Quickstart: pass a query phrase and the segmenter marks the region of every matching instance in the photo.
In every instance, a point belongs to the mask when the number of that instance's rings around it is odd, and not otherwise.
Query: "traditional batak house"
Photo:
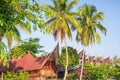
[[[58,58],[59,51],[59,47],[58,46],[60,45],[57,45],[53,51],[47,56],[37,58],[33,57],[29,51],[28,51],[26,55],[22,57],[17,59],[13,59],[9,61],[10,63],[9,71],[22,72],[28,72],[29,74],[29,80],[41,80],[43,78],[49,78],[54,77],[52,78],[57,78],[57,72],[58,74],[57,69],[56,59]],[[1,66],[0,64],[1,68],[0,69],[2,69],[1,71],[5,70],[3,71],[8,70]]]
[[[68,73],[76,72],[78,77],[80,76],[81,71],[82,61],[84,61],[84,64],[87,60],[89,62],[94,66],[102,64],[102,63],[107,64],[109,61],[109,57],[105,58],[93,56],[94,57],[90,57],[86,52],[87,51],[82,50],[81,52],[77,52],[79,61],[79,65],[73,66],[72,68],[68,69]],[[83,73],[83,75],[89,76],[89,75],[87,72],[86,74],[84,70]],[[82,59],[83,57],[83,53],[84,55],[84,59]]]
[[[82,62],[83,53],[85,55],[84,58],[84,62],[87,61],[91,63],[93,65],[99,65],[103,63],[107,64],[109,61],[109,57],[106,58],[93,56],[94,57],[91,57],[87,54],[86,53],[83,49],[82,51],[78,53],[79,64],[83,63]]]

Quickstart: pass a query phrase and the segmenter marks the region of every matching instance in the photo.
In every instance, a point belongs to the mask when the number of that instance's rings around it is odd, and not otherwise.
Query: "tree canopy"
[[[39,42],[39,38],[30,38],[26,40],[25,41],[21,41],[21,44],[20,45],[16,47],[11,50],[11,56],[12,58],[16,57],[16,58],[20,56],[22,56],[26,54],[26,52],[30,51],[35,57],[37,53],[42,52],[44,51],[40,49],[44,47],[40,45]]]
[[[82,8],[79,9],[79,16],[78,21],[79,19],[80,27],[82,28],[82,32],[80,33],[81,32],[77,32],[76,40],[79,42],[80,40],[82,45],[83,44],[85,46],[91,45],[92,43],[92,46],[95,42],[100,43],[101,42],[100,35],[98,33],[97,29],[99,29],[102,33],[106,35],[106,28],[101,24],[101,20],[102,22],[104,20],[104,16],[102,12],[98,12],[95,6],[86,4],[85,3],[82,7]]]
[[[31,32],[31,26],[32,26],[36,27],[34,28],[41,27],[41,25],[43,22],[43,20],[41,18],[41,14],[40,14],[42,9],[41,8],[38,3],[34,2],[31,1],[33,0],[28,1],[30,0],[0,0],[0,41],[1,41],[3,36],[9,32],[9,38],[10,40],[10,35],[11,35],[15,34],[15,30],[16,32],[19,26],[20,29],[22,29],[28,32]],[[14,35],[15,38],[18,34],[16,33],[16,36]]]
[[[75,66],[76,64],[77,66],[79,62],[78,59],[78,55],[74,48],[70,47],[68,47],[68,66],[69,68]],[[65,67],[66,63],[66,59],[65,48],[63,46],[61,54],[59,58],[58,63],[61,64]]]

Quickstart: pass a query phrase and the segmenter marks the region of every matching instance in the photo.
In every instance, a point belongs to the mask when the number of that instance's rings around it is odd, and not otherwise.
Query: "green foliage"
[[[0,15],[1,13],[0,18],[0,28],[1,26],[0,31],[0,35],[5,35],[3,34],[7,31],[5,30],[12,29],[17,25],[21,26],[19,27],[24,27],[24,29],[27,28],[25,29],[30,29],[30,25],[31,27],[30,22],[31,22],[37,26],[40,27],[43,21],[41,19],[41,14],[40,14],[42,9],[41,8],[38,4],[39,3],[34,2],[36,3],[30,3],[30,1],[28,0],[0,0]]]
[[[2,61],[3,66],[5,66],[9,67],[8,60],[8,55],[6,51],[6,47],[4,43],[0,42],[0,63]]]
[[[23,72],[18,73],[12,72],[6,72],[4,75],[4,80],[28,80],[28,73],[27,72],[21,73]]]
[[[16,47],[11,50],[11,56],[10,54],[11,58],[15,58],[25,55],[27,53],[19,46]]]
[[[39,42],[39,38],[30,38],[30,39],[23,41],[22,42],[20,45],[16,47],[11,50],[12,54],[11,55],[12,58],[22,56],[25,54],[26,54],[27,51],[30,51],[35,57],[35,53],[36,54],[43,51],[43,50],[40,49],[44,47],[40,45]]]
[[[67,75],[67,80],[76,80],[77,79],[77,75],[76,72],[74,72]]]
[[[86,74],[87,72],[87,76],[85,75],[84,77],[89,80],[105,80],[109,79],[112,75],[112,70],[109,65],[105,64],[98,65],[94,66],[92,65],[88,62],[87,62],[84,67],[84,70]]]
[[[120,80],[120,66],[115,66],[114,69],[114,74],[113,74],[116,80]]]
[[[81,29],[82,27],[82,32],[80,33],[81,32],[77,32],[76,40],[79,42],[80,40],[82,45],[83,44],[85,46],[93,45],[95,42],[100,43],[101,41],[100,36],[97,31],[98,28],[102,33],[106,35],[106,31],[107,31],[105,27],[101,24],[101,20],[102,22],[104,18],[104,16],[102,12],[98,12],[95,6],[86,4],[85,4],[82,6],[83,7],[79,9],[79,18],[78,18]]]
[[[47,52],[42,51],[44,52],[40,55],[41,57],[49,55],[49,53]]]
[[[118,56],[114,56],[113,60],[112,58],[109,64],[111,67],[113,78],[117,79],[115,80],[120,80],[120,58]]]
[[[37,2],[32,2],[32,0],[0,0],[0,42],[4,36],[7,40],[8,44],[8,49],[11,54],[11,49],[12,43],[17,41],[18,44],[20,40],[20,33],[19,29],[21,29],[26,32],[29,33],[31,33],[32,25],[33,27],[33,29],[36,30],[39,28],[41,28],[42,24],[44,23],[41,16],[42,8]],[[42,29],[41,30],[42,32]]]
[[[4,43],[0,41],[0,53],[2,53],[6,52],[6,47]]]
[[[74,0],[70,1],[66,0],[51,0],[53,1],[53,5],[46,4],[44,5],[44,9],[45,17],[47,17],[48,21],[46,21],[45,26],[46,32],[49,34],[53,33],[55,39],[57,39],[61,42],[64,41],[65,37],[65,35],[71,39],[72,39],[72,34],[70,29],[70,25],[76,29],[80,31],[81,29],[79,28],[78,21],[75,19],[74,14],[71,13],[75,13],[77,12],[72,12],[71,10],[76,3],[77,5],[78,0]]]
[[[2,65],[8,67],[9,67],[8,58],[8,54],[2,53],[0,53],[0,61],[2,61]]]
[[[78,56],[76,51],[74,51],[76,50],[71,47],[68,47],[68,67],[71,67],[78,64]],[[62,53],[60,57],[59,58],[58,63],[63,65],[65,68],[66,62],[66,56],[65,52],[66,54],[66,49],[64,48],[62,48]]]

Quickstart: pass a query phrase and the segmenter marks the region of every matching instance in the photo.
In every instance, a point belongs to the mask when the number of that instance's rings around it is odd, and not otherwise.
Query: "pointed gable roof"
[[[96,57],[94,56],[90,58],[89,61],[90,63],[94,61],[95,59],[96,61]]]
[[[104,63],[108,63],[110,58],[111,57],[108,57],[104,59],[103,60]]]
[[[18,71],[16,72],[21,71],[28,71],[40,69],[43,67],[48,60],[48,58],[49,60],[51,56],[53,60],[54,59],[55,61],[56,56],[54,55],[57,55],[58,51],[58,45],[59,47],[58,43],[57,45],[53,51],[47,56],[37,58],[33,57],[29,51],[28,52],[26,55],[19,59],[16,59],[10,60],[10,65],[9,70],[14,71]]]
[[[102,61],[102,57],[98,57],[96,60],[97,63],[100,63]]]

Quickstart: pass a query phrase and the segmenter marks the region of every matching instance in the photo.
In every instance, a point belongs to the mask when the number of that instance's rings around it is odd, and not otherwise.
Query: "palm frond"
[[[73,6],[77,3],[78,3],[79,0],[74,0],[70,2],[66,7],[65,11],[68,12],[70,11]]]
[[[16,27],[15,27],[13,31],[11,32],[15,41],[18,42],[20,42],[21,38],[20,33]]]
[[[68,15],[73,16],[78,16],[79,12],[68,12],[67,16]]]
[[[66,16],[67,21],[70,23],[72,24],[70,25],[74,25],[72,26],[76,28],[74,29],[77,29],[78,32],[82,32],[82,30],[79,26],[79,23],[78,22],[74,17],[70,16]]]
[[[48,27],[46,31],[49,35],[53,30],[55,30],[56,21],[55,21],[51,23]]]
[[[79,42],[82,40],[82,34],[78,32],[77,31],[76,41]]]
[[[20,20],[19,19],[18,26],[19,28],[24,31],[30,34],[31,32],[30,24],[28,22],[27,24],[24,22]]]
[[[101,40],[99,35],[96,31],[95,35],[97,43],[100,44]]]
[[[102,32],[105,36],[107,31],[106,29],[99,21],[97,24],[98,25],[96,25],[99,30],[102,31]]]
[[[68,24],[67,25],[67,21],[64,20],[63,23],[63,29],[67,36],[72,40],[72,34]]]
[[[7,29],[5,36],[7,40],[9,49],[11,48],[12,42],[12,35],[10,31],[8,30]]]
[[[52,18],[44,23],[44,27],[45,26],[49,25],[56,20],[56,17]]]
[[[104,20],[104,16],[102,12],[99,12],[95,14],[94,15],[92,18],[92,20]]]
[[[56,12],[59,11],[56,9],[58,8],[47,4],[45,4],[45,8],[48,9],[49,9]]]
[[[58,0],[52,0],[55,8],[57,8],[59,4]]]
[[[90,6],[91,12],[90,10],[91,14],[90,12],[90,16],[91,18],[94,14],[95,12],[96,14],[96,10],[97,11],[95,6],[93,5]]]
[[[90,17],[90,11],[91,13],[90,8],[90,6],[86,4],[85,3],[82,7],[83,11],[82,9],[84,15]]]

